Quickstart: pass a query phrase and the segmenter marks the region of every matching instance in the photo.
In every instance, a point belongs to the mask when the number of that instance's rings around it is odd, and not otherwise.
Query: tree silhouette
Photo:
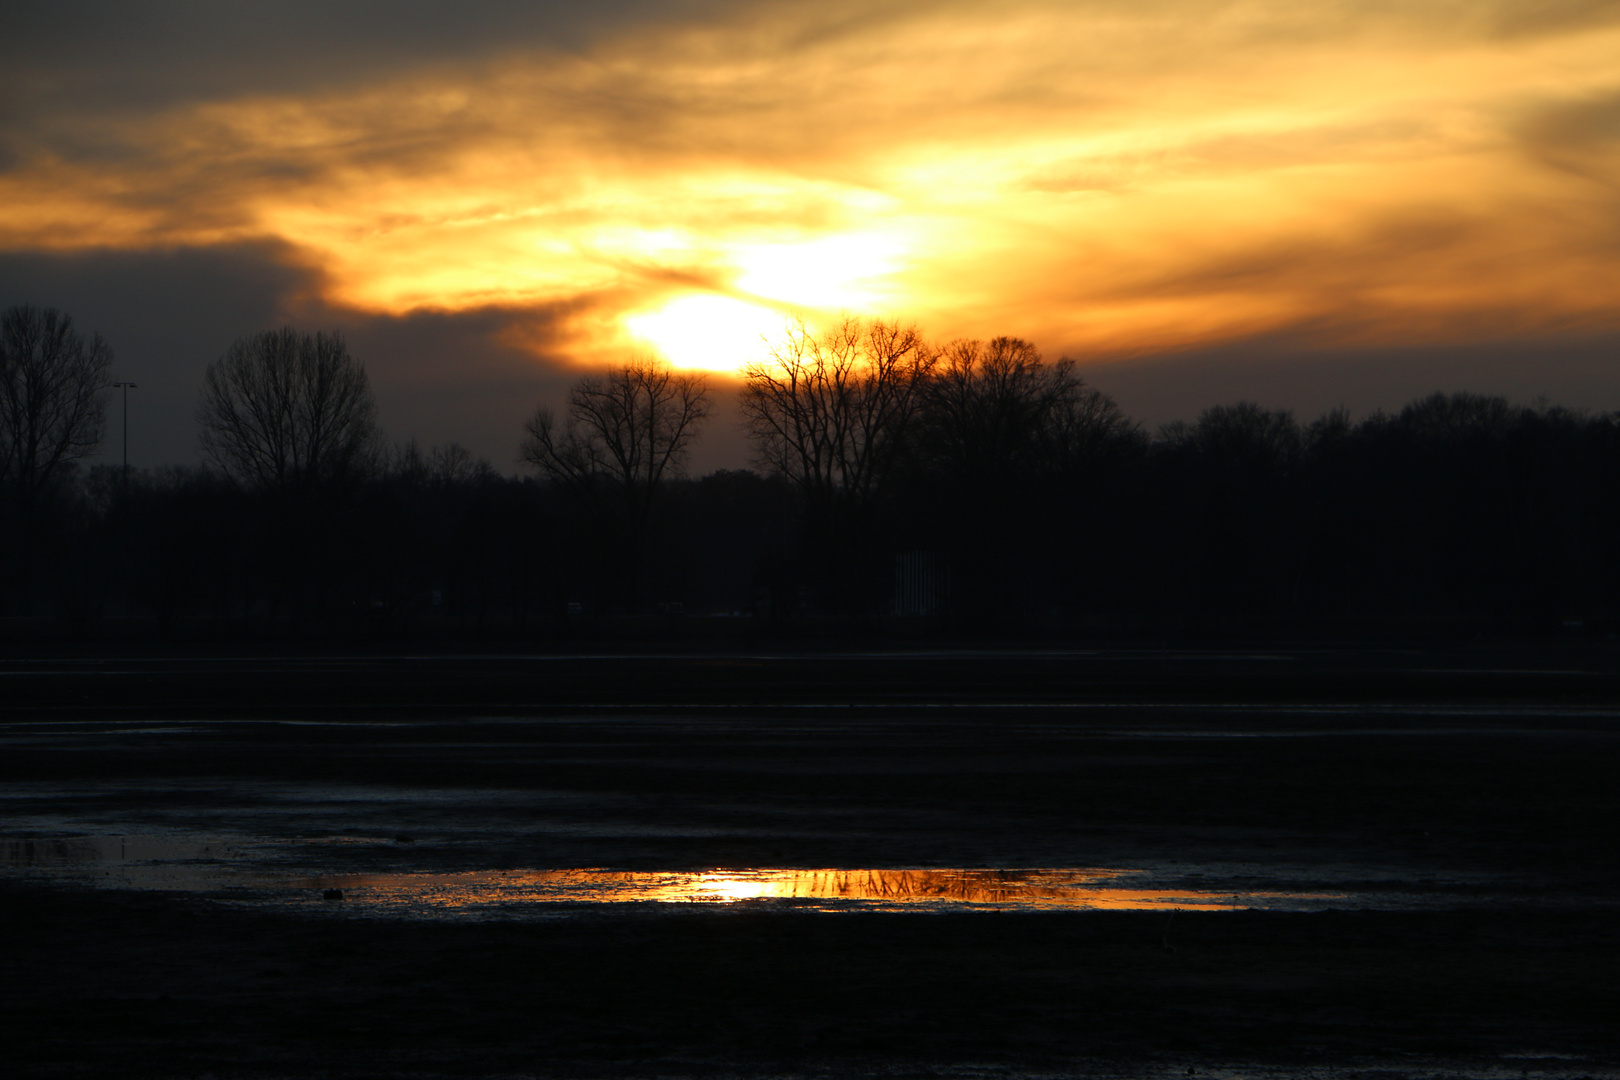
[[[1195,424],[1166,424],[1158,448],[1162,482],[1182,524],[1164,561],[1182,575],[1179,585],[1195,612],[1219,635],[1255,616],[1280,617],[1287,610],[1298,575],[1302,549],[1298,483],[1306,437],[1291,412],[1266,409],[1249,401],[1205,409]]]
[[[45,594],[46,578],[54,578],[59,588],[82,578],[69,563],[82,533],[73,526],[81,517],[71,512],[72,490],[62,482],[79,460],[93,453],[101,442],[111,351],[98,334],[87,341],[74,329],[71,317],[57,310],[23,305],[0,312],[0,543],[0,580],[5,586],[0,608],[31,615]],[[75,617],[83,614],[83,604],[68,605]]]
[[[989,341],[959,340],[948,345],[926,384],[923,449],[933,464],[959,480],[977,476],[998,484],[1014,473],[1028,475],[1073,468],[1098,454],[1113,441],[1134,435],[1136,427],[1109,397],[1088,386],[1074,370],[1074,362],[1065,358],[1048,366],[1031,343],[1019,338],[999,337]]]
[[[681,473],[691,444],[713,407],[706,380],[701,374],[675,371],[668,363],[650,357],[634,359],[607,372],[581,377],[570,390],[568,405],[560,424],[554,410],[542,405],[525,425],[520,458],[585,502],[617,517],[610,529],[624,546],[628,563],[627,598],[637,603],[654,508],[667,480]]]
[[[351,356],[339,333],[301,333],[287,327],[240,338],[207,369],[198,415],[202,427],[201,448],[205,457],[247,486],[305,493],[351,482],[369,469],[376,454],[378,435],[374,422],[375,408],[364,366]]]
[[[892,322],[850,318],[817,335],[801,323],[791,326],[780,340],[769,345],[767,358],[747,365],[741,401],[747,430],[760,461],[798,486],[816,508],[868,503],[887,479],[922,407],[924,386],[937,358],[915,329]]]
[[[712,407],[706,380],[700,374],[674,371],[667,363],[650,358],[638,358],[602,374],[583,376],[570,391],[567,410],[560,426],[553,410],[542,405],[527,423],[520,457],[553,481],[582,493],[593,494],[605,483],[615,489],[633,521],[644,525],[663,481],[681,471],[691,443]]]
[[[951,341],[927,381],[913,464],[916,490],[927,501],[910,516],[926,525],[915,541],[918,547],[946,546],[951,550],[953,602],[959,616],[983,625],[1004,615],[1009,594],[1032,594],[1023,580],[1030,576],[1054,576],[1030,540],[1068,526],[1070,535],[1051,536],[1052,547],[1073,548],[1077,511],[1092,504],[1077,488],[1090,484],[1097,461],[1119,441],[1138,438],[1136,428],[1109,398],[1084,383],[1068,359],[1047,365],[1031,343],[1015,337]]]
[[[380,438],[374,422],[375,408],[364,367],[352,357],[339,333],[300,333],[288,327],[240,338],[206,370],[198,412],[202,455],[253,494],[244,528],[243,548],[254,573],[243,582],[249,605],[272,620],[282,613],[297,620],[357,614],[367,607],[368,515],[359,495],[362,483],[376,471]]]
[[[668,630],[670,623],[613,616],[648,613],[639,600],[680,601],[688,611],[754,617],[685,626],[680,633],[800,632],[788,623],[811,615],[807,631],[868,633],[877,614],[945,615],[953,628],[1000,634],[1342,635],[1613,632],[1620,611],[1620,418],[1470,394],[1435,394],[1355,422],[1342,408],[1310,422],[1247,402],[1216,406],[1151,438],[1063,360],[1048,363],[1018,337],[955,341],[937,351],[900,324],[848,319],[823,332],[795,325],[747,370],[741,407],[754,450],[771,475],[727,471],[688,481],[682,467],[711,406],[704,379],[647,359],[579,379],[559,410],[539,409],[524,427],[523,456],[540,477],[505,476],[457,445],[379,451],[367,377],[337,335],[278,331],[241,338],[209,368],[198,408],[210,467],[161,471],[73,468],[100,440],[111,352],[58,311],[18,306],[0,313],[0,612],[83,626],[106,615],[151,619],[166,634],[560,634]],[[595,600],[592,620],[574,620],[577,602]]]
[[[35,505],[44,491],[72,463],[95,452],[103,435],[104,399],[113,352],[98,334],[86,341],[74,328],[71,317],[54,309],[25,305],[9,308],[0,317],[0,478],[23,511]]]
[[[889,321],[848,318],[818,334],[801,323],[791,326],[778,341],[768,344],[766,357],[747,366],[740,400],[746,429],[758,459],[773,473],[787,479],[800,494],[807,512],[804,557],[811,576],[811,592],[842,614],[872,608],[884,574],[874,518],[879,497],[889,492],[921,412],[926,384],[938,356],[914,328]]]

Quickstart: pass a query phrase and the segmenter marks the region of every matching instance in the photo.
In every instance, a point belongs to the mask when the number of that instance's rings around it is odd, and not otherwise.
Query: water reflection
[[[1102,869],[997,870],[993,869],[768,869],[686,872],[634,872],[584,869],[433,874],[343,875],[311,877],[299,883],[307,890],[342,888],[347,899],[382,905],[410,904],[447,909],[494,905],[549,903],[729,903],[779,901],[819,910],[849,907],[927,906],[1041,910],[1054,909],[1223,909],[1312,905],[1343,898],[1337,894],[1255,891],[1239,893],[1144,887],[1137,872]]]
[[[1166,887],[1145,871],[1096,868],[1044,869],[755,869],[664,872],[572,869],[311,874],[294,870],[273,845],[231,843],[219,837],[106,836],[0,840],[0,868],[15,874],[83,881],[103,887],[200,893],[253,902],[294,905],[318,902],[341,891],[345,909],[404,915],[518,913],[535,905],[688,904],[726,905],[771,903],[811,910],[919,909],[1076,910],[1195,908],[1209,910],[1243,908],[1318,909],[1344,899],[1343,894]],[[341,846],[344,838],[328,838],[326,847]]]

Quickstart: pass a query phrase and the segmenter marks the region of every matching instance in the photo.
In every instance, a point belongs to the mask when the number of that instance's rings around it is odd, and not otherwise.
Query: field
[[[0,661],[1,908],[6,928],[0,1002],[10,1076],[1186,1076],[1620,1076],[1620,843],[1620,649],[1605,641],[1547,647],[1385,650],[940,652],[549,656],[68,656]],[[464,890],[456,882],[579,868],[731,875],[757,869],[1107,868],[1163,896],[1311,894],[1327,901],[1151,905],[1141,910],[1051,910],[1038,903],[817,903],[766,896],[702,903],[533,903]],[[402,881],[417,892],[384,905],[380,883]]]

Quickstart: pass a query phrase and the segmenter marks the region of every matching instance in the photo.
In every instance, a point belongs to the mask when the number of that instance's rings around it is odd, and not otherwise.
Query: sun
[[[780,893],[780,884],[769,880],[763,880],[756,876],[737,876],[719,873],[702,875],[698,884],[704,894],[722,902],[732,902],[765,898]]]
[[[779,336],[786,323],[782,315],[767,308],[716,294],[691,294],[674,299],[656,310],[625,316],[624,324],[632,336],[650,345],[675,367],[735,374],[763,354],[766,342]]]
[[[843,234],[792,244],[766,244],[740,248],[732,255],[741,272],[734,282],[735,289],[755,296],[823,310],[861,310],[882,304],[888,296],[883,282],[895,272],[904,246],[896,237],[873,234]]]

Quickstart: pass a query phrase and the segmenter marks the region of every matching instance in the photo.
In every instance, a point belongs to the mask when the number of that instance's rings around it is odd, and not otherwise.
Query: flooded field
[[[1149,872],[1103,869],[751,869],[659,872],[582,869],[311,874],[287,869],[288,853],[264,842],[169,837],[133,836],[0,841],[0,871],[18,878],[84,884],[96,887],[198,894],[218,900],[291,909],[342,901],[344,913],[409,917],[540,917],[607,904],[710,905],[780,904],[801,911],[832,912],[966,909],[1003,911],[1108,910],[1319,910],[1347,903],[1347,894],[1152,887]]]
[[[0,781],[0,913],[17,932],[0,1004],[25,1076],[103,1075],[138,1046],[152,1076],[957,1075],[1250,1075],[1428,1075],[1599,1076],[1620,1060],[1616,1034],[1620,690],[1604,656],[1487,662],[1464,656],[965,654],[911,656],[154,661],[1,664]]]
[[[1515,855],[1482,813],[1474,773],[1442,774],[1441,763],[1491,747],[1518,760],[1547,744],[1588,743],[1602,734],[1502,726],[1502,714],[1471,714],[1449,729],[1416,712],[1394,731],[1335,726],[1308,712],[1265,718],[1265,727],[1164,715],[1142,730],[1091,727],[1072,718],[998,713],[949,719],[819,717],[813,722],[737,716],[581,716],[341,722],[233,720],[169,722],[93,720],[11,724],[0,736],[0,751],[59,770],[94,768],[105,775],[13,780],[0,789],[0,879],[179,893],[291,910],[319,911],[329,889],[344,891],[342,914],[432,918],[549,918],[595,905],[767,902],[802,911],[982,909],[1405,910],[1503,904],[1614,903],[1580,876],[1545,874],[1546,847]],[[1437,771],[1399,790],[1391,783],[1427,763]],[[1466,800],[1441,798],[1455,784]]]

